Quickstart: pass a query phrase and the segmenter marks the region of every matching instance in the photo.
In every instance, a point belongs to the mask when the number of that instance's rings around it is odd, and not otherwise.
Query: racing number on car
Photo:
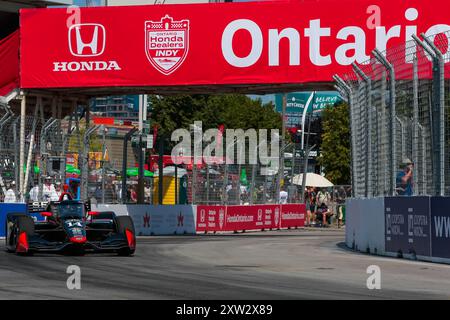
[[[83,227],[82,223],[78,221],[77,222],[73,222],[70,221],[66,222],[66,223],[69,228],[75,227],[79,227],[81,228]]]

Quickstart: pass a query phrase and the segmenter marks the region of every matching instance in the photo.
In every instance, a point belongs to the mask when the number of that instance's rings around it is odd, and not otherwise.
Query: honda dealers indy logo
[[[169,75],[181,66],[187,56],[189,49],[189,20],[174,21],[172,17],[166,15],[159,21],[145,21],[145,52],[148,59],[155,69],[165,75]]]
[[[103,25],[94,23],[87,23],[83,24],[75,24],[70,27],[68,31],[68,49],[73,56],[79,58],[89,58],[100,57],[104,53],[106,46],[106,30]],[[83,60],[81,61],[59,62],[54,62],[54,72],[62,72],[93,71],[102,71],[121,70],[121,69],[116,61],[105,61],[99,60],[87,61]]]

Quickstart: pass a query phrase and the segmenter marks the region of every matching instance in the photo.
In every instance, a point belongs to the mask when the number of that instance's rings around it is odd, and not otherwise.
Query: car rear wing
[[[27,209],[28,213],[38,213],[46,211],[50,202],[46,201],[42,201],[40,202],[29,202],[27,206]]]
[[[64,201],[50,201],[52,202],[46,201],[40,201],[36,202],[29,202],[27,205],[27,209],[28,213],[37,213],[44,212],[49,210],[49,205],[57,205]],[[84,202],[86,212],[91,211],[91,205],[90,201],[85,201],[87,202]]]

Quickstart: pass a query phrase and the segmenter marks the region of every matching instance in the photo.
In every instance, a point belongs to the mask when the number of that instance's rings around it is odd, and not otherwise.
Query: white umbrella
[[[173,166],[168,166],[163,168],[163,175],[166,176],[175,176],[175,167]],[[177,173],[177,177],[180,178],[188,173],[187,172],[184,168],[178,168]],[[159,174],[159,170],[155,170],[154,175],[154,176],[158,176]]]
[[[322,176],[314,173],[307,173],[306,176],[306,183],[305,185],[309,187],[331,187],[334,185],[329,180]],[[303,174],[300,174],[293,177],[293,183],[297,185],[302,185],[303,179]]]

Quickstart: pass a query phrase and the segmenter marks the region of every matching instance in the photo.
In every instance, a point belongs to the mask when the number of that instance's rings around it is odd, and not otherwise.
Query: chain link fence
[[[39,112],[25,118],[24,173],[25,193],[20,188],[20,127],[21,118],[7,109],[0,109],[0,178],[0,201],[3,201],[8,190],[13,189],[17,200],[34,201],[58,200],[61,193],[66,185],[76,199],[89,199],[94,203],[138,203],[138,179],[139,147],[135,144],[139,137],[137,131],[127,138],[127,134],[134,128],[130,126],[98,126],[91,124],[86,130],[86,117],[83,109],[74,105],[75,112],[63,119],[44,118]],[[150,151],[145,160],[151,170],[144,170],[144,202],[154,204],[182,204],[233,205],[262,204],[273,204],[282,202],[293,203],[301,203],[301,185],[291,184],[291,177],[303,173],[305,161],[298,150],[290,150],[296,145],[285,146],[282,153],[291,157],[283,167],[283,174],[280,169],[269,170],[263,175],[263,170],[269,167],[258,164],[207,164],[203,161],[198,165],[182,165],[164,164],[162,183],[162,200],[159,196],[159,170],[153,167],[149,159]],[[123,179],[126,175],[125,189],[123,190]],[[44,98],[43,107],[47,103]]]
[[[421,39],[414,37],[404,45],[390,49],[386,52],[373,51],[373,57],[368,61],[358,66],[354,64],[352,73],[335,77],[337,88],[350,104],[352,160],[352,188],[354,197],[367,197],[397,195],[450,195],[449,134],[449,88],[449,82],[445,79],[446,71],[445,64],[449,62],[449,33],[441,33]],[[402,179],[411,168],[407,163],[413,163],[411,181],[405,185]]]

